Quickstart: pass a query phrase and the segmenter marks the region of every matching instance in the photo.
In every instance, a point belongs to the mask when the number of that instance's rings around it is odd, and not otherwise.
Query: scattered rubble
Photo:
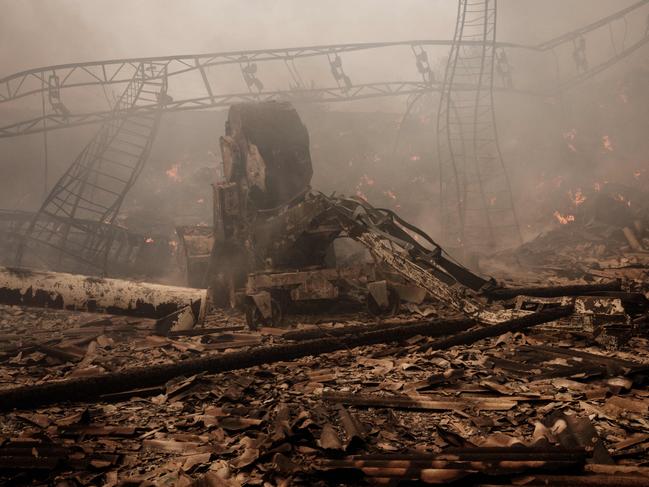
[[[382,485],[416,480],[422,483],[458,482],[474,485],[551,484],[560,485],[646,485],[649,438],[647,382],[649,378],[648,338],[637,334],[615,353],[601,348],[588,333],[567,331],[556,320],[573,312],[556,307],[540,313],[556,321],[524,330],[498,328],[497,333],[486,333],[490,326],[462,332],[472,321],[448,317],[422,322],[404,314],[375,325],[352,324],[367,320],[360,314],[328,315],[330,323],[322,322],[322,315],[292,317],[299,329],[263,328],[251,333],[242,326],[243,317],[235,313],[211,313],[202,327],[163,336],[156,334],[155,320],[115,316],[11,306],[2,308],[1,404],[5,410],[0,433],[0,465],[4,482],[39,485],[73,481],[81,485]],[[66,395],[49,397],[47,406],[13,409],[5,402],[18,385],[45,390],[57,385],[89,383],[111,374],[123,377],[139,367],[139,374],[176,367],[173,378],[152,383],[125,383],[117,390],[97,386],[98,395],[90,399],[81,388],[66,389]],[[234,370],[217,373],[176,366],[191,363],[221,363],[235,354]],[[296,350],[295,355],[269,364],[269,350]],[[62,351],[48,354],[31,342]],[[308,348],[314,344],[329,346],[318,353]],[[245,356],[257,356],[256,364],[242,362]]]

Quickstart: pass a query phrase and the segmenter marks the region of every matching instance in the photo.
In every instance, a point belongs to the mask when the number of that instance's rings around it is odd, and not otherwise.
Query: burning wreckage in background
[[[368,310],[376,314],[397,312],[401,299],[422,300],[426,292],[461,311],[471,314],[479,311],[462,293],[451,289],[457,283],[477,291],[491,284],[451,261],[430,237],[389,210],[376,209],[365,201],[326,195],[310,190],[312,171],[308,133],[294,108],[289,103],[236,104],[231,109],[221,144],[226,182],[214,187],[214,224],[213,245],[206,276],[215,304],[244,305],[250,327],[263,323],[278,324],[291,304],[348,298],[367,303]],[[368,250],[375,262],[338,267],[334,242],[342,238],[352,239]]]
[[[256,65],[283,59],[295,80],[300,56],[326,58],[338,88],[323,90],[298,86],[279,97],[301,101],[389,95],[390,86],[355,85],[340,57],[344,52],[404,46],[397,44],[331,46],[249,52],[250,58],[217,55],[84,64],[78,75],[102,73],[80,83],[73,65],[15,75],[0,84],[0,101],[29,96],[29,76],[35,75],[54,112],[0,129],[1,137],[48,129],[52,123],[71,127],[96,117],[102,128],[55,185],[37,213],[0,212],[3,255],[19,267],[0,267],[0,483],[42,485],[177,485],[238,487],[242,485],[404,485],[454,483],[461,485],[648,485],[649,270],[648,192],[608,183],[570,191],[566,209],[550,194],[557,227],[524,244],[497,138],[493,92],[515,90],[508,54],[515,47],[495,42],[496,3],[460,1],[457,27],[442,83],[438,87],[424,43],[408,44],[424,83],[403,84],[395,91],[413,94],[401,127],[424,92],[440,91],[437,136],[443,240],[482,251],[479,262],[454,248],[447,253],[433,238],[393,210],[374,207],[361,193],[352,198],[312,190],[310,133],[290,102],[268,100]],[[238,63],[249,92],[229,108],[213,192],[212,224],[175,226],[188,288],[135,281],[152,264],[159,272],[171,261],[167,237],[121,227],[119,209],[148,157],[163,112],[228,104],[239,95],[218,95],[208,80],[211,63]],[[554,54],[566,47],[577,74],[557,83],[557,96],[649,43],[649,29],[631,45],[644,0],[598,22],[530,49]],[[69,79],[82,85],[121,82],[127,87],[110,112],[78,114],[66,106],[63,95]],[[168,80],[192,71],[200,72],[208,97],[187,100],[172,92]],[[600,28],[611,32],[614,54],[601,62],[588,56],[586,37]],[[575,129],[564,135],[569,151],[577,154],[580,140]],[[613,24],[624,19],[624,44],[614,45]],[[512,248],[495,252],[494,242],[509,240]],[[181,183],[177,164],[166,175]],[[608,153],[615,144],[608,135],[601,142]]]
[[[233,105],[221,141],[225,180],[214,186],[214,227],[179,227],[190,282],[200,289],[184,288],[13,268],[0,268],[0,296],[4,303],[126,315],[89,320],[84,313],[63,326],[50,318],[27,334],[29,342],[9,336],[0,361],[27,367],[14,378],[24,385],[0,390],[0,409],[10,411],[5,433],[25,422],[48,432],[45,439],[28,430],[0,441],[0,465],[10,479],[49,479],[74,472],[82,485],[101,477],[114,484],[120,477],[141,486],[151,482],[236,486],[267,481],[309,485],[374,484],[471,482],[553,484],[643,485],[649,478],[645,468],[632,460],[643,457],[649,438],[645,430],[647,363],[634,361],[626,351],[622,358],[565,346],[567,338],[619,351],[646,333],[649,302],[643,293],[618,280],[548,286],[504,287],[454,262],[428,235],[387,209],[377,209],[364,200],[325,195],[309,188],[312,174],[308,132],[290,103],[269,102]],[[362,304],[383,323],[316,327],[285,331],[276,327],[304,308],[327,317],[328,306],[345,300]],[[419,311],[432,298],[437,318],[402,319],[399,313],[401,303]],[[242,307],[251,333],[242,332],[235,316],[223,318],[210,307]],[[271,392],[271,382],[288,380],[308,409],[296,410],[293,399],[282,398],[285,382]],[[355,241],[354,263],[348,266],[334,245],[340,239]],[[618,418],[614,425],[594,427],[588,417],[568,410],[578,404],[592,417]],[[298,375],[306,369],[306,382],[280,374],[288,360]],[[524,425],[540,404],[540,417],[531,436]],[[38,372],[38,357],[52,364],[53,378]],[[153,415],[176,418],[176,426],[159,426]],[[86,405],[63,410],[53,405],[70,399]],[[417,444],[431,435],[430,420],[436,425],[434,445]],[[235,371],[250,368],[257,371],[247,380]],[[202,402],[211,393],[220,401],[218,407]],[[602,430],[610,430],[609,450],[603,445]],[[365,250],[372,260],[360,263],[358,249]],[[521,334],[534,326],[538,339]],[[157,468],[136,469],[152,459]],[[73,438],[82,439],[82,451],[72,444]],[[546,344],[559,337],[564,347]],[[593,393],[584,381],[597,382]],[[473,344],[487,340],[484,351]],[[638,431],[626,439],[620,432]],[[604,410],[594,405],[605,398]],[[431,363],[440,373],[430,374]]]

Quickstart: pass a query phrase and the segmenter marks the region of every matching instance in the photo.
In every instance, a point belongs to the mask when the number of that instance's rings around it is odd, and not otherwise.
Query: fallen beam
[[[203,320],[207,307],[207,290],[161,285],[149,283],[34,270],[23,268],[0,267],[0,304],[19,305],[137,316],[160,319],[190,306],[196,322]]]
[[[444,483],[460,479],[471,474],[502,475],[509,475],[529,470],[543,471],[581,468],[586,460],[587,452],[583,449],[567,449],[559,447],[538,448],[517,447],[485,448],[476,447],[471,449],[457,448],[448,449],[437,454],[360,455],[339,459],[324,460],[316,464],[316,469],[335,471],[356,470],[373,479],[379,478],[422,481],[426,483]]]
[[[509,410],[516,406],[518,400],[529,400],[530,398],[513,397],[493,398],[488,397],[482,398],[444,397],[431,398],[418,396],[396,395],[385,395],[350,393],[325,392],[321,395],[323,400],[335,403],[362,407],[387,408],[428,411],[458,411],[467,409],[476,410],[504,411]]]
[[[420,351],[447,349],[459,345],[467,345],[485,338],[497,336],[509,332],[515,332],[522,331],[533,326],[549,322],[572,315],[574,312],[574,306],[564,306],[531,314],[495,325],[488,326],[471,330],[421,346]]]
[[[555,286],[547,287],[534,287],[504,288],[494,289],[486,292],[485,295],[489,298],[496,300],[505,300],[512,299],[520,295],[538,297],[552,297],[575,296],[590,295],[595,292],[621,291],[621,282],[617,280],[608,282],[596,284]]]
[[[248,350],[232,352],[166,364],[128,369],[120,372],[21,387],[0,391],[0,410],[8,410],[16,408],[32,408],[65,401],[90,401],[98,399],[102,395],[149,387],[162,384],[176,377],[193,375],[202,372],[217,373],[241,369],[277,362],[295,360],[307,356],[314,356],[347,348],[406,340],[417,335],[426,336],[437,331],[428,323],[423,324],[399,327],[386,330],[348,336],[343,339],[334,337],[295,343],[252,348]],[[487,332],[494,329],[498,335],[501,329],[520,329],[554,320],[568,315],[573,311],[568,308],[558,308],[553,310],[540,312],[497,325],[486,328]],[[474,341],[494,334],[469,332]],[[467,337],[463,337],[462,343],[470,343]]]
[[[283,334],[282,338],[293,341],[302,341],[330,337],[338,337],[349,335],[378,331],[382,331],[394,328],[425,324],[435,329],[430,331],[437,335],[427,334],[427,336],[443,336],[466,330],[475,325],[475,321],[468,319],[457,319],[453,320],[418,321],[410,323],[382,323],[375,325],[359,324],[333,328],[329,328],[321,327],[310,329],[290,331]]]

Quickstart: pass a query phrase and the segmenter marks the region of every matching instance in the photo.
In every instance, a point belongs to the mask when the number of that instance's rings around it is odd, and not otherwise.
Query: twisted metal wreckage
[[[259,387],[247,404],[227,399],[243,389],[253,390],[254,380],[230,387],[224,374],[214,377],[225,391],[214,407],[217,388],[196,389],[211,374],[262,366],[257,372],[266,390],[280,390],[276,429],[263,433],[231,465],[240,472],[257,462],[268,472],[350,482],[359,475],[374,485],[395,485],[402,481],[432,484],[486,478],[490,485],[646,485],[646,467],[615,462],[588,418],[569,414],[565,394],[541,394],[527,386],[539,376],[572,378],[587,373],[608,379],[606,391],[644,386],[647,379],[647,364],[525,340],[524,350],[532,349],[531,363],[486,355],[473,362],[483,369],[488,357],[506,371],[523,369],[531,379],[519,392],[479,373],[466,376],[473,388],[444,395],[400,393],[374,394],[358,375],[342,389],[337,382],[317,396],[321,406],[336,405],[348,443],[343,447],[332,425],[323,426],[316,448],[308,447],[308,467],[291,464],[301,455],[289,442],[313,435],[291,420],[287,402],[311,400],[312,389],[301,396],[296,383],[268,365],[363,346],[399,342],[399,353],[422,354],[430,375],[432,351],[441,351],[556,321],[575,325],[608,347],[618,346],[649,307],[644,294],[622,291],[621,281],[550,287],[505,288],[459,264],[430,236],[388,209],[376,208],[363,200],[323,194],[311,188],[312,169],[308,132],[291,102],[276,97],[313,102],[412,93],[408,111],[427,91],[440,91],[437,122],[444,239],[473,248],[521,238],[498,141],[493,90],[513,90],[512,71],[507,62],[508,50],[522,47],[496,43],[496,0],[459,0],[457,26],[450,50],[443,82],[436,83],[425,48],[437,42],[360,45],[94,63],[37,70],[5,82],[0,102],[43,95],[43,117],[0,129],[0,137],[102,121],[99,132],[53,188],[37,214],[0,214],[10,224],[17,262],[64,271],[119,275],[133,263],[141,240],[115,223],[121,204],[145,164],[163,112],[231,104],[221,144],[224,180],[213,186],[213,227],[185,227],[178,233],[185,246],[193,289],[19,268],[0,268],[0,302],[141,316],[157,319],[152,330],[155,340],[216,331],[215,327],[193,330],[211,305],[244,307],[249,328],[280,323],[287,312],[309,303],[363,301],[371,313],[384,316],[397,312],[402,301],[420,302],[427,296],[439,303],[443,318],[292,330],[261,343],[261,334],[247,334],[248,349],[195,356],[183,355],[134,364],[132,347],[123,367],[108,367],[100,373],[72,374],[75,349],[37,340],[26,345],[67,367],[63,375],[49,370],[45,381],[30,375],[24,385],[0,390],[0,412],[42,429],[0,439],[0,468],[23,480],[38,471],[54,475],[73,469],[89,471],[94,485],[106,469],[129,463],[143,473],[145,460],[124,459],[111,436],[136,435],[135,424],[145,424],[132,451],[161,447],[166,461],[177,453],[183,460],[172,468],[188,472],[201,463],[211,470],[191,485],[238,485],[216,475],[211,466],[232,455],[229,433],[259,426],[272,416],[273,403]],[[399,409],[426,412],[426,435],[433,423],[445,448],[429,451],[417,449],[361,454],[352,443],[370,446],[366,426],[347,407]],[[470,442],[429,415],[436,411],[466,414],[482,410],[507,412],[507,425],[546,415],[534,430],[534,443],[490,446]],[[356,86],[343,68],[341,54],[400,45],[411,47],[423,82]],[[647,0],[533,50],[545,51],[569,44],[578,73],[556,85],[562,91],[649,43],[648,35],[592,68],[587,61],[585,36],[638,12]],[[104,87],[124,82],[127,86],[112,110],[76,115],[63,103],[63,89],[93,85]],[[326,57],[338,88],[327,90],[307,89],[294,62],[303,57]],[[238,63],[249,94],[216,95],[208,79],[208,66]],[[68,416],[77,402],[141,400],[149,395],[154,398],[127,420],[115,412],[130,408],[111,405],[107,414],[120,426],[105,426],[94,407]],[[297,86],[283,93],[266,93],[255,63],[283,61]],[[198,71],[209,97],[177,100],[170,94],[171,78]],[[348,266],[334,244],[347,237],[373,257]],[[469,362],[458,368],[440,357],[446,370],[423,381],[427,387],[450,382]],[[188,434],[167,418],[157,427],[162,411],[177,415],[211,441],[200,450],[204,436]],[[532,404],[522,420],[510,412],[519,402]],[[92,451],[87,437],[102,435],[104,447]],[[646,434],[622,439],[626,447],[647,441]],[[474,395],[478,381],[497,396]],[[67,406],[31,412],[11,410],[38,408],[64,402]],[[311,424],[317,415],[300,414],[299,424]],[[134,341],[136,322],[123,322]],[[117,482],[117,471],[105,474],[106,483]],[[30,77],[41,82],[41,88],[26,88]],[[45,114],[45,94],[53,112]],[[614,395],[625,407],[631,400]],[[52,412],[66,417],[51,422]],[[371,357],[386,357],[383,348]],[[226,340],[219,350],[234,346]],[[201,400],[185,401],[197,393]]]
[[[412,284],[459,311],[482,322],[498,322],[505,317],[485,310],[474,295],[495,286],[452,261],[434,240],[388,211],[373,208],[367,203],[313,193],[308,189],[312,172],[306,130],[292,106],[263,100],[281,98],[317,102],[440,91],[437,127],[442,215],[447,240],[469,248],[479,241],[491,246],[506,238],[521,239],[513,202],[498,142],[494,106],[494,90],[533,92],[515,89],[508,57],[513,49],[555,53],[559,70],[558,50],[569,48],[574,66],[572,76],[557,80],[553,93],[568,89],[629,55],[649,41],[649,23],[643,24],[634,42],[627,46],[629,18],[637,19],[649,1],[641,1],[592,24],[535,47],[496,43],[496,1],[473,2],[460,0],[454,40],[346,45],[110,61],[57,66],[27,71],[0,80],[0,104],[42,96],[42,116],[0,127],[0,138],[102,121],[99,132],[55,185],[28,225],[22,225],[16,243],[16,264],[41,265],[56,270],[101,274],[130,265],[137,247],[117,229],[115,221],[125,196],[143,169],[163,112],[220,106],[241,100],[255,102],[233,106],[222,148],[227,183],[215,187],[214,241],[208,274],[203,283],[212,286],[214,300],[222,304],[245,301],[251,323],[280,317],[286,302],[337,297],[341,290],[331,282],[363,283],[378,309],[394,309],[398,286],[388,284],[384,269],[358,270],[345,277],[331,268],[319,277],[320,285],[308,289],[314,273],[289,273],[280,278],[277,269],[314,265],[325,268],[324,256],[334,239],[347,235],[364,245],[376,260],[398,275],[403,284]],[[422,81],[355,85],[343,67],[341,54],[406,46],[412,50]],[[76,113],[64,101],[65,90],[93,87],[105,88],[126,83],[126,88],[110,110]],[[625,38],[619,50],[612,35],[613,54],[593,65],[587,60],[586,38],[622,21],[625,25]],[[337,88],[330,89],[307,88],[294,61],[304,58],[327,58]],[[238,64],[249,93],[217,95],[208,76],[208,67]],[[258,63],[284,62],[295,85],[286,92],[266,92],[258,75]],[[170,84],[192,73],[198,73],[207,96],[183,99],[170,95]],[[443,81],[438,83],[428,60],[427,46],[451,46]],[[268,130],[271,121],[276,125],[284,119],[286,132]],[[262,275],[270,265],[274,275]],[[282,162],[273,159],[284,153]]]

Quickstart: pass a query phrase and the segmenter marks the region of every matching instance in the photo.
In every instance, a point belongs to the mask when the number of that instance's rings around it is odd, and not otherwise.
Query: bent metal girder
[[[16,256],[17,264],[42,265],[58,270],[97,273],[105,273],[108,262],[120,258],[115,254],[121,247],[115,239],[114,224],[123,199],[138,177],[147,158],[158,127],[161,111],[137,113],[138,106],[154,104],[159,107],[164,107],[166,92],[165,64],[151,62],[138,65],[134,75],[115,105],[114,110],[129,116],[108,118],[95,136],[54,186],[22,237]]]
[[[439,57],[444,57],[453,40],[414,40],[398,42],[361,43],[172,56],[123,59],[56,65],[19,72],[0,79],[0,110],[4,104],[18,103],[20,108],[30,99],[46,109],[42,111],[14,110],[19,116],[0,127],[0,138],[9,137],[92,123],[103,123],[109,118],[125,116],[108,103],[104,109],[72,107],[83,88],[100,89],[108,99],[107,90],[128,83],[140,63],[157,63],[166,65],[168,80],[180,86],[192,85],[195,89],[192,93],[170,89],[164,111],[193,110],[228,106],[237,102],[277,99],[306,103],[348,101],[371,98],[409,95],[440,91],[442,87],[429,61],[434,49],[440,47]],[[641,0],[598,21],[537,45],[524,45],[509,43],[493,43],[497,51],[495,89],[547,97],[575,86],[599,73],[635,52],[649,41],[649,0]],[[409,80],[373,79],[360,82],[358,78],[368,70],[360,69],[351,57],[358,53],[368,58],[377,53],[381,65],[389,66],[385,59],[412,59],[413,74]],[[530,76],[517,77],[522,70],[512,68],[509,61],[522,51],[526,57],[550,53],[556,61],[556,79],[544,78],[550,70],[541,70],[538,85],[530,85]],[[312,61],[330,72],[332,79],[326,86],[317,86],[308,78],[305,64]],[[610,37],[611,49],[586,50],[590,39],[604,33]],[[281,78],[278,89],[266,89],[268,67],[281,67]],[[483,41],[463,39],[461,44],[467,48],[480,46]],[[141,106],[138,111],[156,111],[156,106]],[[616,28],[623,29],[623,38],[615,40]],[[214,70],[235,66],[228,74]],[[399,55],[391,55],[389,49],[399,49]]]

